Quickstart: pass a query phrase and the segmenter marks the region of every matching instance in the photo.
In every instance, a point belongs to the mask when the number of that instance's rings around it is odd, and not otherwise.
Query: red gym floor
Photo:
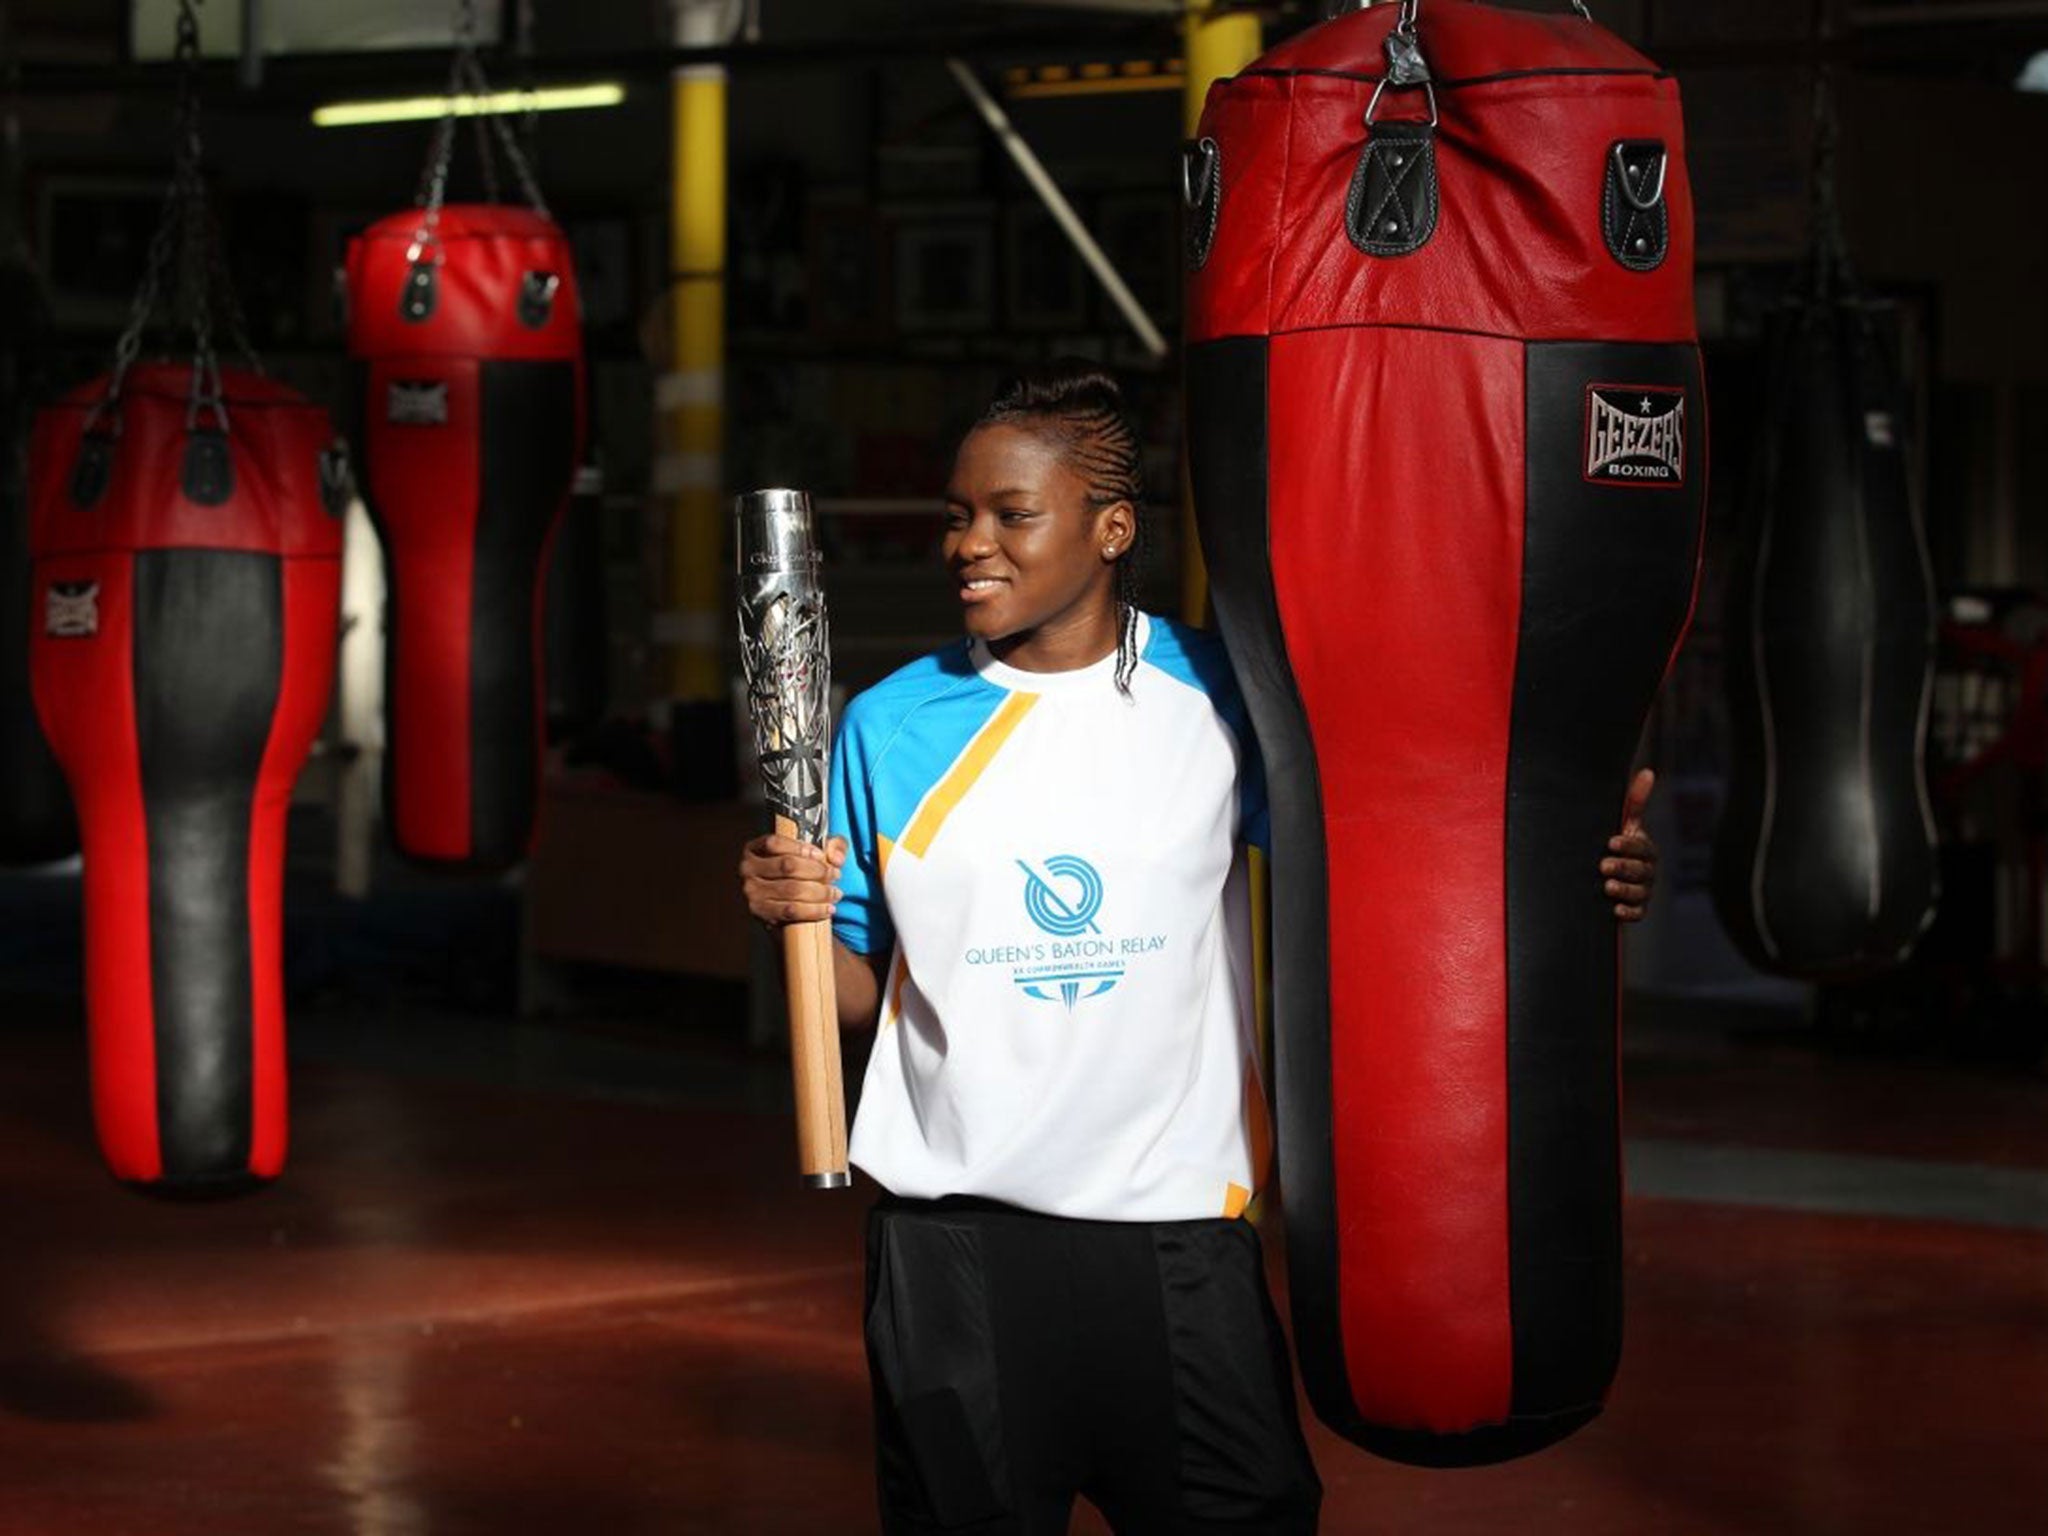
[[[722,1107],[773,1097],[775,1069],[709,1045],[673,1057],[666,1089],[633,1063],[663,1057],[660,1037],[308,1014],[314,1061],[297,1070],[294,1164],[280,1187],[234,1204],[155,1205],[111,1186],[92,1161],[79,1044],[61,1019],[16,1029],[0,1073],[0,1189],[9,1229],[0,1257],[0,1536],[538,1533],[860,1533],[874,1530],[859,1312],[861,1195],[811,1195],[793,1185],[787,1125],[772,1108]],[[1697,1027],[1631,1064],[1629,1132],[1672,1188],[1706,1165],[1729,1186],[1630,1201],[1628,1357],[1608,1416],[1568,1444],[1517,1466],[1424,1473],[1381,1464],[1316,1431],[1329,1532],[1604,1536],[2039,1532],[2048,1519],[2048,1082],[1959,1066],[1824,1062],[1796,1044],[1743,1044]],[[1957,1202],[1962,1218],[1891,1213],[1893,1197]],[[575,1093],[519,1085],[576,1076],[591,1055],[610,1064]]]

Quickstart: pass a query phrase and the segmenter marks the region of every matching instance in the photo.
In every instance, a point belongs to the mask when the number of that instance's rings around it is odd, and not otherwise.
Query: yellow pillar
[[[1197,132],[1208,89],[1215,80],[1234,75],[1255,60],[1262,50],[1262,27],[1256,13],[1225,9],[1219,0],[1187,0],[1184,27],[1184,129],[1189,138]],[[1182,570],[1181,615],[1187,623],[1199,625],[1207,620],[1208,582],[1194,522],[1192,500],[1184,496],[1182,523]]]
[[[725,546],[726,495],[723,480],[727,163],[725,70],[719,66],[695,65],[676,70],[672,84],[672,180],[670,238],[670,370],[658,390],[664,450],[657,479],[668,513],[668,588],[658,635],[669,647],[668,689],[674,700],[709,700],[724,694],[720,664],[722,562]],[[675,11],[677,42],[685,46],[723,43],[722,5],[680,0]]]

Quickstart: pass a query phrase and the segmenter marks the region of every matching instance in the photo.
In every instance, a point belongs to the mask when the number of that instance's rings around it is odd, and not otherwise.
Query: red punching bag
[[[435,144],[423,206],[382,220],[351,242],[347,266],[350,352],[360,365],[362,485],[387,555],[387,691],[386,820],[398,849],[415,859],[453,866],[498,868],[524,857],[535,823],[545,719],[541,611],[546,563],[570,494],[584,436],[584,368],[580,308],[568,240],[546,212],[508,134],[503,141],[535,206],[441,205],[453,135],[445,122]]]
[[[212,348],[216,308],[254,368],[205,203],[198,121],[199,34],[193,0],[179,0],[175,181],[113,372],[39,412],[30,441],[30,669],[35,706],[76,805],[84,858],[86,993],[95,1119],[104,1156],[115,1175],[150,1193],[189,1197],[238,1192],[279,1173],[287,1147],[281,901],[287,811],[294,782],[324,718],[333,676],[348,468],[325,411],[256,372],[221,371]],[[160,297],[191,323],[190,361],[133,364]]]
[[[1599,873],[1649,706],[1689,621],[1703,527],[1705,409],[1692,303],[1691,212],[1676,86],[1648,60],[1587,20],[1447,0],[1350,13],[1305,32],[1213,89],[1188,161],[1190,463],[1216,610],[1255,721],[1271,790],[1277,1120],[1296,1332],[1304,1380],[1320,1416],[1358,1444],[1400,1460],[1440,1466],[1498,1461],[1551,1444],[1598,1413],[1619,1358],[1621,1292],[1617,925]]]
[[[258,374],[223,373],[220,399],[194,410],[192,367],[155,363],[77,390],[40,414],[31,447],[33,598],[31,667],[38,714],[70,785],[83,836],[87,991],[95,1118],[104,1155],[117,1177],[164,1194],[230,1191],[279,1173],[287,1140],[280,912],[286,820],[293,784],[324,718],[331,688],[338,613],[344,478],[326,411]]]

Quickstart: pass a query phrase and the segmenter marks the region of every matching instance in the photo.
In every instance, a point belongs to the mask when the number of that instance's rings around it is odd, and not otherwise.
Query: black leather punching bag
[[[1770,339],[1760,442],[1737,560],[1728,582],[1726,669],[1731,738],[1728,790],[1715,845],[1713,883],[1717,910],[1736,945],[1763,971],[1816,980],[1850,980],[1902,963],[1931,923],[1938,894],[1936,839],[1923,762],[1937,613],[1928,550],[1907,467],[1903,399],[1883,312],[1845,284],[1822,277],[1784,307]]]
[[[38,360],[49,327],[48,312],[39,276],[20,261],[0,263],[0,616],[0,766],[0,864],[37,864],[67,857],[78,850],[78,835],[68,790],[36,717],[30,686],[28,620],[32,582],[27,538],[26,441],[37,402]]]

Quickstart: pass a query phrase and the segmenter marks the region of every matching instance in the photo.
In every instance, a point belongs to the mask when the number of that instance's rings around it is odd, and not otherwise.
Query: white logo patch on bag
[[[404,425],[446,425],[449,419],[448,384],[444,381],[416,381],[394,380],[387,387],[387,419],[390,423]]]
[[[98,600],[100,585],[97,581],[85,582],[54,582],[46,589],[45,628],[47,636],[61,638],[82,638],[94,636],[99,632]]]
[[[1684,484],[1686,419],[1684,391],[1660,386],[1591,385],[1587,392],[1585,480],[1598,484],[1633,486],[1652,485],[1674,487]]]

